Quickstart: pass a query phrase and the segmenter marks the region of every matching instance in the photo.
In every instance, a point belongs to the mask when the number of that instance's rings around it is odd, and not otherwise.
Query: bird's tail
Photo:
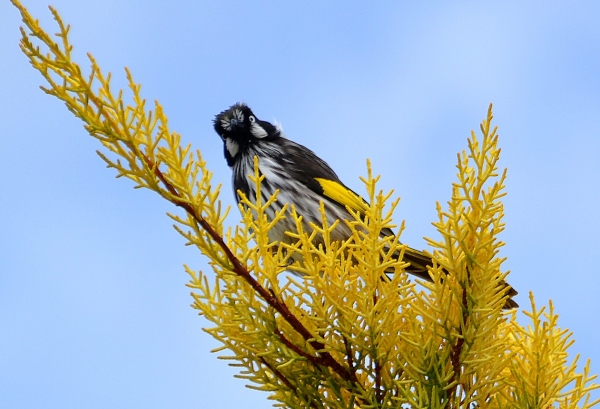
[[[433,261],[431,257],[421,251],[406,247],[404,254],[403,261],[409,263],[405,270],[408,273],[420,278],[431,282],[432,280],[427,268],[433,266]],[[504,309],[518,308],[518,305],[512,298],[519,293],[514,288],[504,281],[503,280],[501,285],[508,288],[507,293],[508,297],[505,302]],[[448,274],[448,272],[444,268],[444,273]]]

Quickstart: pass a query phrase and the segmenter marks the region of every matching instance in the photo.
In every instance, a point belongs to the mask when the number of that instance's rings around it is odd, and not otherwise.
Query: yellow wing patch
[[[325,196],[339,203],[344,206],[348,206],[355,211],[366,212],[368,205],[363,199],[351,190],[336,181],[320,178],[314,178],[321,186]]]

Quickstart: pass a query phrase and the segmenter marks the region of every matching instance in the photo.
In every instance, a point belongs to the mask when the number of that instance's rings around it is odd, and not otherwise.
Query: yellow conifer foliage
[[[430,270],[435,282],[414,286],[403,271],[405,264],[394,255],[405,250],[398,237],[380,238],[380,229],[393,226],[392,217],[397,200],[388,205],[392,194],[378,191],[368,164],[368,176],[363,180],[370,205],[349,222],[354,235],[340,244],[328,238],[333,226],[324,224],[303,232],[299,216],[291,209],[298,231],[293,246],[270,242],[267,232],[287,214],[284,208],[274,221],[267,220],[265,211],[277,195],[264,202],[244,202],[241,224],[230,230],[223,226],[228,209],[221,209],[218,186],[214,186],[200,152],[180,144],[180,136],[168,128],[167,119],[158,101],[148,112],[138,86],[126,68],[132,101],[126,103],[122,89],[115,94],[110,87],[110,74],[104,75],[90,54],[91,70],[86,76],[72,59],[68,31],[57,12],[50,8],[59,27],[57,43],[43,30],[18,0],[11,0],[20,11],[27,30],[22,28],[21,49],[49,84],[43,91],[62,100],[70,111],[84,122],[85,129],[105,147],[99,155],[119,175],[133,180],[136,188],[148,188],[183,210],[182,214],[170,214],[179,233],[208,258],[214,274],[205,274],[187,267],[195,308],[213,325],[205,330],[223,344],[216,352],[228,350],[227,360],[240,369],[239,377],[247,379],[251,387],[268,392],[277,406],[295,408],[589,408],[599,401],[590,402],[590,392],[598,388],[587,364],[577,373],[578,356],[569,362],[567,350],[573,342],[570,331],[559,328],[553,306],[538,308],[530,293],[530,311],[524,312],[530,321],[525,327],[517,322],[515,311],[502,312],[506,296],[502,283],[508,273],[502,269],[499,234],[504,229],[502,201],[506,171],[498,172],[499,147],[496,129],[491,127],[492,106],[481,126],[481,137],[471,134],[467,151],[458,156],[457,179],[446,210],[438,203],[437,240],[428,239],[438,266]],[[325,238],[325,246],[316,248],[310,238],[317,233]],[[254,181],[258,190],[262,179],[256,171]],[[302,275],[291,277],[288,269]],[[386,277],[391,268],[397,273]]]

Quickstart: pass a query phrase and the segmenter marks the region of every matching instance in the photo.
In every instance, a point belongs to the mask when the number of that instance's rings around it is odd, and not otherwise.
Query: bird
[[[255,183],[249,178],[255,174],[254,157],[258,157],[258,170],[264,178],[261,183],[261,198],[264,204],[278,189],[277,199],[266,210],[268,219],[272,220],[285,204],[293,205],[298,215],[302,216],[303,230],[308,232],[313,231],[309,224],[322,225],[322,215],[319,206],[323,203],[328,224],[331,226],[337,220],[341,221],[331,233],[331,241],[341,241],[351,237],[351,229],[343,220],[356,220],[347,209],[364,214],[368,204],[363,198],[343,183],[335,172],[327,163],[308,148],[285,137],[281,125],[259,120],[247,104],[238,102],[215,116],[213,123],[215,131],[222,139],[225,158],[228,166],[232,169],[232,184],[236,200],[239,204],[242,199],[240,192],[251,202],[257,201]],[[433,265],[432,257],[421,251],[406,246],[402,261],[409,263],[404,271],[424,280],[432,282],[428,267]],[[290,216],[275,224],[268,234],[270,242],[291,244],[296,240],[286,232],[293,232],[297,229]],[[517,293],[509,284],[503,284],[509,287],[504,309],[516,308],[518,304],[512,299]],[[394,236],[393,231],[389,228],[383,228],[380,236]],[[323,244],[320,236],[316,235],[314,245]]]

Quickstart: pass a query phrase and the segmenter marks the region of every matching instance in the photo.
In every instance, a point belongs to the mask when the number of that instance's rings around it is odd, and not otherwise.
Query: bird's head
[[[280,137],[280,128],[268,122],[259,120],[253,113],[249,107],[243,103],[238,103],[215,116],[214,123],[215,130],[222,139],[224,143],[224,152],[229,166],[233,166],[240,156],[246,152],[251,145],[267,140],[272,140]]]

